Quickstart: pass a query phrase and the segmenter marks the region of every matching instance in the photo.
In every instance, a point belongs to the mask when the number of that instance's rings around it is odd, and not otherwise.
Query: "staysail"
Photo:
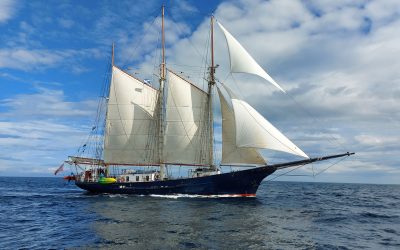
[[[159,91],[131,76],[113,65],[111,82],[107,110],[104,149],[104,160],[106,164],[155,165],[160,163],[157,155],[158,139],[156,112],[158,93]]]
[[[268,74],[253,58],[243,47],[221,24],[217,22],[224,34],[227,42],[230,58],[230,62],[231,72],[255,74],[263,78],[272,84],[276,87],[283,92],[285,92],[280,85],[276,83],[274,79],[268,75]]]
[[[309,158],[306,154],[285,136],[276,128],[252,107],[246,102],[237,98],[229,88],[223,85],[230,96],[232,103],[234,113],[236,133],[236,145],[239,147],[262,148],[280,151]]]
[[[205,114],[207,111],[208,94],[174,73],[168,70],[167,75],[168,85],[167,90],[165,126],[164,149],[163,159],[165,163],[172,164],[193,164],[204,165],[209,163],[210,156],[210,152],[204,144],[206,140],[202,137],[207,136],[207,122]]]
[[[221,109],[222,117],[222,155],[221,164],[233,165],[240,164],[267,164],[256,148],[244,147],[238,147],[236,143],[236,138],[235,119],[233,111],[230,107],[225,98],[221,92],[218,87],[218,91]]]

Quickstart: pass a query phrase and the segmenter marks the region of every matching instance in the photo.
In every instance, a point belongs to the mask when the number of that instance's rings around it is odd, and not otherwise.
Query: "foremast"
[[[164,86],[166,78],[166,72],[165,49],[165,42],[164,21],[164,17],[165,7],[166,6],[162,5],[162,23],[161,27],[162,31],[162,61],[160,67],[160,77],[159,81],[160,85],[158,98],[159,126],[159,138],[158,155],[160,163],[160,175],[161,179],[165,179],[166,177],[166,166],[163,159],[164,136],[164,116],[163,118],[164,112]]]
[[[112,75],[114,65],[115,47],[114,42],[112,43],[112,47],[111,64],[111,73]],[[108,164],[104,164],[105,168],[106,166],[106,176],[108,176],[109,170],[109,166]],[[108,96],[107,101],[108,102],[110,94],[111,88],[110,88],[108,92]],[[105,128],[107,128],[107,122],[105,122]],[[108,113],[107,111],[106,116],[107,118]],[[104,161],[102,162],[104,163]],[[108,109],[107,110],[108,112]]]

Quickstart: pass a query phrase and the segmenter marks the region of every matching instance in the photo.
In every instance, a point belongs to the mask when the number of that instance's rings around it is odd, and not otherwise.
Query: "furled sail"
[[[158,143],[157,116],[156,111],[158,95],[159,91],[129,75],[117,67],[113,66],[112,71],[112,76],[107,111],[104,153],[104,160],[106,164],[126,164],[137,165],[158,164],[159,162],[157,151]]]
[[[207,148],[208,140],[206,131],[208,126],[205,114],[207,111],[208,94],[174,73],[168,70],[167,78],[168,84],[166,106],[165,128],[164,151],[163,159],[165,163],[174,164],[195,164],[204,165],[208,163],[210,158],[210,149]]]
[[[218,87],[218,92],[219,96],[222,115],[222,155],[221,164],[267,164],[256,148],[238,147],[236,144],[236,136],[235,121],[233,111],[227,102],[225,98]]]
[[[233,95],[231,90],[224,86],[231,98],[234,113],[236,130],[236,143],[238,147],[265,148],[284,152],[309,158],[306,154],[285,136],[276,128],[252,107],[246,102]]]
[[[257,75],[263,78],[272,84],[283,92],[285,92],[267,73],[252,57],[234,37],[218,22],[219,27],[220,27],[224,34],[227,42],[229,51],[231,72],[244,73],[248,73]]]

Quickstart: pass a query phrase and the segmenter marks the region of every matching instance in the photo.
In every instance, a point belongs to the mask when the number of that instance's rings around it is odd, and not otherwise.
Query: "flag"
[[[57,173],[63,171],[64,169],[64,162],[63,165],[62,163],[54,173],[54,175],[57,175]]]

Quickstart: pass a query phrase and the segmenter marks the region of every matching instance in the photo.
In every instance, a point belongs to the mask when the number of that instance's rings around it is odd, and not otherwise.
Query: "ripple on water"
[[[173,248],[220,249],[355,249],[363,248],[380,249],[399,249],[400,237],[398,227],[400,223],[400,214],[397,208],[400,204],[400,186],[312,183],[270,182],[262,183],[256,198],[243,198],[239,199],[177,195],[165,196],[138,196],[105,194],[101,195],[90,195],[71,185],[64,186],[64,182],[55,178],[1,178],[0,183],[0,224],[2,239],[0,243],[0,249],[14,249],[18,248],[37,249],[91,248],[120,249],[169,249]]]
[[[386,219],[399,218],[399,216],[397,215],[393,215],[381,214],[370,212],[366,212],[361,214],[362,217],[371,218],[376,218],[380,219],[378,218]]]

